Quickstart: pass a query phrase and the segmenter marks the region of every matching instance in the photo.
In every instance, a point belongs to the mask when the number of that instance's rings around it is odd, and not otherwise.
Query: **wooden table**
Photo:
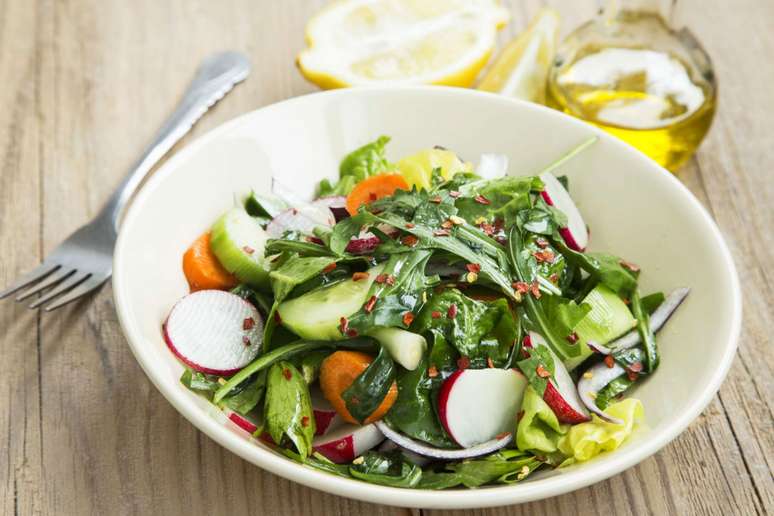
[[[0,286],[31,266],[98,209],[183,90],[199,59],[218,49],[240,49],[252,57],[254,73],[194,129],[192,138],[239,114],[293,96],[316,90],[295,71],[294,57],[303,44],[303,24],[322,1],[195,0],[7,0],[0,3],[0,215]],[[150,384],[131,355],[117,322],[109,286],[94,297],[46,316],[10,302],[0,303],[0,404],[0,501],[3,514],[374,514],[441,514],[371,505],[323,494],[264,472],[210,441],[178,414]],[[745,289],[744,329],[737,358],[722,389],[700,418],[662,452],[622,474],[589,488],[549,500],[482,512],[486,514],[759,514],[774,512],[774,428],[772,424],[774,302],[771,266],[774,243],[773,107],[774,3],[769,0],[685,0],[686,19],[714,59],[720,87],[720,106],[711,134],[680,177],[712,213],[729,242]],[[548,1],[563,12],[568,28],[593,15],[594,0]],[[512,0],[513,19],[502,38],[521,30],[543,1]]]

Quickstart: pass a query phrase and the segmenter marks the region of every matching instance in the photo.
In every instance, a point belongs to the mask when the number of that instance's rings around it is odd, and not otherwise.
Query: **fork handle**
[[[244,54],[236,52],[222,52],[209,57],[203,61],[178,106],[160,128],[152,141],[112,195],[101,211],[98,217],[108,223],[116,234],[121,216],[126,205],[147,174],[153,167],[191,128],[205,113],[238,83],[246,78],[250,71],[250,62]]]

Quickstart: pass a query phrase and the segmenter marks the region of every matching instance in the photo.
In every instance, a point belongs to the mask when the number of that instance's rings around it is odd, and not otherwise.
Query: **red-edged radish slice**
[[[581,376],[577,386],[577,391],[580,399],[589,411],[597,415],[604,420],[616,424],[623,424],[623,420],[608,415],[597,406],[594,400],[598,392],[612,381],[625,373],[625,369],[615,362],[612,368],[608,367],[603,361],[591,367],[586,373]]]
[[[240,414],[224,406],[223,410],[224,414],[234,423],[242,429],[251,434],[255,433],[258,429],[261,423],[252,417]]]
[[[175,304],[163,326],[165,340],[170,350],[182,361],[195,370],[206,373],[225,376],[235,373],[253,361],[261,349],[263,330],[263,321],[259,313],[253,305],[236,295],[221,290],[201,290],[185,296]]]
[[[267,234],[272,238],[280,238],[286,231],[293,230],[305,234],[311,234],[316,226],[325,226],[329,227],[335,225],[335,218],[329,207],[318,205],[304,205],[299,207],[289,209],[282,212],[269,223],[266,228]]]
[[[415,440],[404,435],[392,429],[382,421],[378,421],[374,423],[388,439],[403,448],[410,451],[423,456],[441,460],[454,460],[470,458],[488,454],[503,448],[509,444],[513,438],[512,432],[505,432],[492,439],[468,448],[458,449],[445,449],[437,448]],[[511,425],[515,428],[516,423],[515,418]]]
[[[346,196],[326,196],[316,200],[311,204],[327,207],[333,214],[336,222],[351,217],[346,207]]]
[[[374,423],[362,426],[347,424],[334,430],[323,436],[316,437],[313,442],[313,449],[335,463],[347,463],[378,445],[384,440],[384,436]]]
[[[309,389],[316,426],[316,431],[315,436],[325,435],[326,433],[344,425],[345,422],[328,401],[324,397],[318,387],[313,387]]]
[[[491,440],[514,429],[516,424],[516,415],[520,409],[524,391],[528,383],[526,377],[517,370],[507,369],[487,368],[458,370],[445,380],[439,394],[439,417],[448,434],[463,448],[468,448]]]
[[[580,212],[567,191],[562,185],[549,171],[540,175],[540,179],[544,182],[544,189],[541,194],[546,203],[560,210],[567,216],[568,222],[568,226],[558,230],[565,241],[567,246],[577,251],[584,251],[588,243],[589,236],[587,227]]]
[[[574,424],[584,422],[590,419],[589,415],[578,395],[577,389],[570,375],[560,359],[552,351],[542,336],[534,332],[529,332],[529,347],[543,346],[553,357],[555,373],[549,380],[544,393],[543,398],[555,414],[560,422]]]

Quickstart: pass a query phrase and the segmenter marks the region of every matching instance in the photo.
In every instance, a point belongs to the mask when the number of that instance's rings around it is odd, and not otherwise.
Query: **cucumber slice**
[[[629,331],[636,325],[636,321],[625,303],[610,289],[602,285],[597,285],[582,301],[591,305],[591,310],[577,325],[574,329],[579,338],[577,343],[581,350],[580,356],[572,357],[564,362],[568,370],[572,370],[594,352],[587,345],[588,339],[601,344],[605,344]]]
[[[267,235],[257,222],[242,208],[233,208],[221,216],[212,227],[210,245],[213,252],[225,269],[232,273],[242,282],[255,287],[268,287],[268,267],[264,258],[264,251]]]
[[[400,328],[388,327],[382,327],[367,333],[381,343],[395,361],[409,371],[415,370],[419,364],[427,347],[426,341],[424,337]]]
[[[369,278],[356,281],[349,279],[302,295],[296,298],[281,303],[277,309],[283,325],[302,338],[313,340],[340,340],[344,337],[340,330],[341,318],[350,316],[358,311],[366,301],[368,293],[373,282],[382,269],[381,265],[368,270]]]

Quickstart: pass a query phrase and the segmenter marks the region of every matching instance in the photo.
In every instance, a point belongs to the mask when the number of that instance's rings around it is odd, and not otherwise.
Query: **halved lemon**
[[[497,93],[534,102],[545,103],[546,80],[556,51],[561,20],[558,12],[549,8],[542,8],[529,25],[528,29],[515,39],[502,51],[479,84],[478,89]]]
[[[439,84],[457,86],[470,86],[489,58],[496,43],[496,31],[508,22],[508,12],[495,0],[341,0],[323,9],[308,22],[306,29],[307,48],[299,54],[297,61],[300,71],[307,79],[323,88],[381,84]]]

